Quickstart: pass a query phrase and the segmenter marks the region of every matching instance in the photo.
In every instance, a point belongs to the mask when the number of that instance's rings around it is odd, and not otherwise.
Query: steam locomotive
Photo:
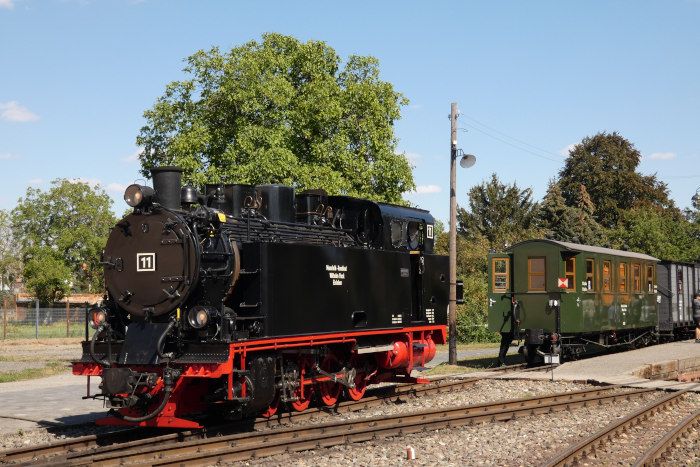
[[[102,255],[107,292],[104,302],[87,313],[95,333],[84,341],[82,360],[73,363],[73,374],[101,377],[101,393],[89,397],[104,398],[111,412],[97,424],[190,428],[201,427],[202,417],[213,413],[231,418],[259,415],[273,416],[282,406],[304,411],[312,402],[332,406],[342,398],[361,399],[368,385],[386,381],[423,381],[410,375],[435,357],[436,344],[445,343],[448,300],[448,257],[434,254],[434,218],[426,211],[343,196],[330,196],[322,189],[296,193],[293,187],[278,185],[211,184],[200,194],[191,186],[181,186],[182,168],[162,167],[152,169],[153,187],[135,184],[126,189],[124,199],[133,210],[113,228]]]

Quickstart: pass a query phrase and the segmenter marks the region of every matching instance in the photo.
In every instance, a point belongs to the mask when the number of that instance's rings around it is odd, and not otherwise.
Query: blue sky
[[[666,182],[678,207],[687,207],[700,182],[700,0],[558,1],[304,1],[28,0],[0,0],[0,209],[11,209],[29,186],[46,190],[55,178],[79,179],[99,184],[115,199],[114,212],[124,213],[123,189],[139,177],[135,138],[144,122],[142,115],[164,91],[169,82],[183,78],[183,58],[216,45],[225,50],[260,38],[265,31],[324,41],[344,60],[351,54],[375,56],[380,62],[381,76],[410,100],[396,126],[400,149],[413,161],[417,192],[406,197],[446,222],[449,215],[449,183],[450,103],[459,103],[458,147],[477,156],[477,165],[457,172],[458,204],[466,207],[468,189],[496,173],[502,181],[533,189],[536,201],[544,196],[548,182],[563,166],[568,147],[601,131],[621,133],[644,155],[638,170]]]

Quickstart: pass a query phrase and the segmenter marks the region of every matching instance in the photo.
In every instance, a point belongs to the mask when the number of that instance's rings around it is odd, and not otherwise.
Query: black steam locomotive
[[[342,396],[360,400],[368,385],[384,381],[415,381],[411,374],[433,358],[436,344],[445,343],[448,296],[448,257],[433,254],[434,218],[426,211],[342,196],[328,196],[322,189],[296,193],[292,187],[277,185],[207,185],[202,195],[190,186],[181,187],[181,169],[176,167],[153,168],[153,186],[130,185],[124,199],[134,210],[113,228],[102,255],[107,293],[104,303],[89,312],[89,322],[97,331],[83,343],[83,358],[73,364],[74,375],[101,376],[101,395],[111,408],[110,415],[97,423],[186,428],[199,427],[199,416],[211,412],[237,417],[259,414],[273,416],[281,405],[304,411],[312,401],[334,406]]]

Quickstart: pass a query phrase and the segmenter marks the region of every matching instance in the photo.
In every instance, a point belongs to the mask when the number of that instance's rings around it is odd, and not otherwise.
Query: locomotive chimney
[[[179,167],[171,166],[165,166],[163,167],[156,167],[151,169],[154,190],[157,202],[162,206],[169,209],[180,209],[181,203],[181,181],[183,169]]]

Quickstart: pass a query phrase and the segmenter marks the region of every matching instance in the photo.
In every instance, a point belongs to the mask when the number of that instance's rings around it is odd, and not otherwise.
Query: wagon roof
[[[661,260],[646,254],[629,251],[615,249],[602,247],[585,245],[581,244],[547,239],[534,239],[532,240],[527,240],[516,244],[508,248],[507,251],[511,251],[518,246],[530,243],[547,243],[558,246],[564,250],[578,252],[586,252],[598,254],[619,256],[657,262]]]

